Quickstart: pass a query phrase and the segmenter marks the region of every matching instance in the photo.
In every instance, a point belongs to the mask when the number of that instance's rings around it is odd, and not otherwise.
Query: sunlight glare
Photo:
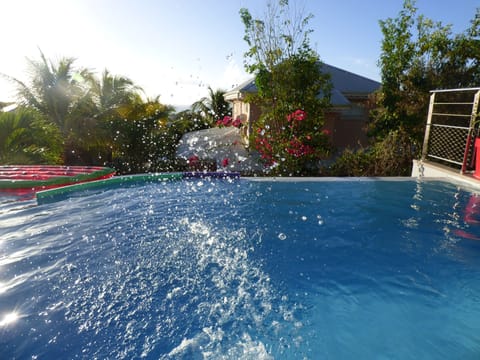
[[[16,322],[20,317],[19,314],[18,314],[14,311],[15,312],[8,313],[4,315],[2,320],[0,322],[0,327],[8,326],[9,325]]]

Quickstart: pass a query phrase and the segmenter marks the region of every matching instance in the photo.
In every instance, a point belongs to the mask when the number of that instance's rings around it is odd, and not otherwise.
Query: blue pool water
[[[446,183],[409,180],[287,181],[217,180],[193,179],[73,193],[55,202],[39,205],[32,201],[13,202],[9,197],[0,198],[0,357],[26,359],[362,359],[480,359],[480,199],[468,190]]]

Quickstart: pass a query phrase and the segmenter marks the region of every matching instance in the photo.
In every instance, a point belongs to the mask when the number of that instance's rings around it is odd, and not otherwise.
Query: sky
[[[152,98],[159,96],[162,103],[184,108],[207,95],[207,88],[228,90],[250,78],[244,69],[244,54],[248,48],[243,38],[245,30],[239,15],[240,8],[247,8],[253,16],[262,18],[266,8],[267,0],[33,0],[4,0],[1,5],[0,30],[1,37],[0,72],[23,81],[28,81],[27,59],[40,60],[40,51],[53,62],[65,57],[74,57],[76,66],[88,68],[99,75],[107,68],[111,74],[126,76],[143,89],[146,96]],[[380,54],[382,35],[378,21],[397,17],[404,0],[289,0],[304,8],[305,14],[312,14],[310,44],[324,62],[375,80],[380,81],[380,72],[377,65]],[[443,24],[451,24],[453,33],[461,33],[468,28],[480,3],[476,0],[417,0],[418,13]],[[14,100],[14,89],[11,83],[0,77],[0,101]]]

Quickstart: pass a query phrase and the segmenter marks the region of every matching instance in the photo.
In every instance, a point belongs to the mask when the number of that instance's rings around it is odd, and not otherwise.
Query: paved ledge
[[[411,175],[412,177],[421,178],[434,178],[441,179],[455,183],[459,183],[470,186],[476,189],[476,190],[480,190],[480,179],[476,179],[471,173],[461,174],[459,170],[450,168],[446,166],[440,164],[434,163],[427,161],[417,160],[413,160],[412,174]]]

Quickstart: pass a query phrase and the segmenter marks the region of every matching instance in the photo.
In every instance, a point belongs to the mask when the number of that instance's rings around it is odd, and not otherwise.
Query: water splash
[[[86,193],[36,208],[15,209],[0,214],[0,300],[2,306],[0,347],[6,357],[75,356],[92,358],[229,359],[315,358],[320,353],[344,358],[357,350],[368,359],[379,345],[407,356],[409,349],[427,346],[425,352],[432,351],[449,338],[450,354],[469,350],[463,339],[451,339],[451,333],[459,334],[478,325],[478,300],[478,271],[477,242],[467,241],[452,232],[459,227],[478,233],[476,228],[463,222],[457,206],[437,201],[437,194],[424,191],[416,198],[401,196],[397,186],[368,183],[357,185],[319,184],[303,196],[294,188],[273,182],[241,184],[195,180]],[[440,327],[436,319],[449,318],[448,328],[434,338],[428,330]],[[422,336],[410,337],[411,322],[403,315],[411,311]],[[453,201],[463,206],[468,203],[468,193]],[[385,193],[371,190],[385,186],[391,197],[383,201]],[[398,324],[395,334],[388,333],[392,323]],[[411,209],[410,203],[417,203],[422,212]],[[399,349],[397,345],[405,341],[411,346]],[[289,240],[279,242],[281,233]],[[2,317],[13,312],[19,317]],[[347,198],[348,207],[339,206]]]

